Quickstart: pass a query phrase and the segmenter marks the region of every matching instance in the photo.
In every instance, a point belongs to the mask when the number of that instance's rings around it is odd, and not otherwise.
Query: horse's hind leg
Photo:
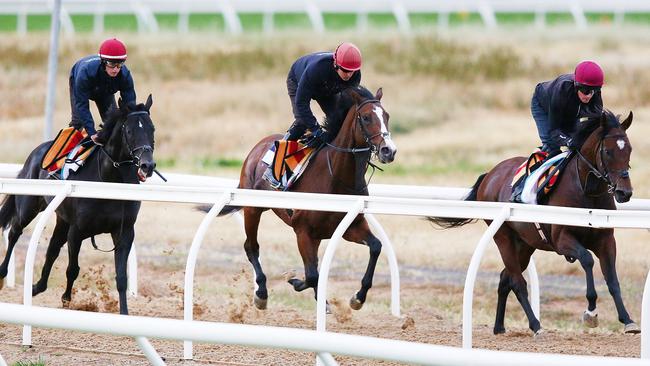
[[[372,285],[376,266],[382,247],[382,242],[372,234],[364,220],[360,225],[360,228],[355,230],[349,230],[344,234],[344,239],[361,244],[367,245],[369,249],[369,258],[366,270],[362,279],[360,289],[350,300],[350,307],[355,310],[360,310],[365,302],[367,294]]]
[[[619,321],[625,325],[624,332],[633,334],[640,333],[641,329],[639,327],[630,317],[624,305],[621,292],[615,265],[616,259],[615,242],[613,236],[608,241],[605,240],[601,242],[602,244],[595,249],[594,252],[599,259],[602,272],[608,287],[608,289],[614,301],[617,311]]]
[[[244,244],[244,248],[248,259],[252,266],[254,271],[256,288],[254,294],[254,305],[261,310],[266,309],[267,305],[268,295],[266,283],[266,276],[263,271],[259,259],[259,243],[257,239],[260,219],[263,210],[258,208],[244,207],[245,225],[246,239]]]
[[[43,266],[40,279],[32,288],[32,296],[35,296],[40,293],[44,292],[47,288],[48,281],[52,266],[59,255],[60,250],[66,241],[69,228],[69,224],[57,217],[57,221],[51,238],[48,245],[45,262]]]
[[[497,231],[494,238],[504,263],[505,267],[501,275],[498,292],[497,310],[494,328],[494,334],[505,333],[504,321],[506,302],[508,295],[511,289],[515,294],[526,315],[529,322],[529,328],[537,335],[541,329],[540,323],[534,314],[528,298],[527,282],[521,273],[527,266],[534,249],[529,247],[522,243],[514,231],[507,227],[503,227]]]
[[[4,259],[0,265],[0,279],[4,279],[7,275],[9,262],[16,243],[23,232],[23,230],[38,214],[41,210],[39,203],[40,197],[34,196],[9,196],[5,202],[5,205],[13,205],[13,212],[9,212],[5,213],[12,216],[8,237],[7,250]],[[3,287],[4,281],[0,281],[0,289]],[[9,200],[13,200],[13,202],[9,202]],[[6,209],[4,205],[2,209]]]
[[[317,295],[317,288],[319,275],[318,270],[318,248],[321,240],[311,238],[306,230],[296,231],[298,244],[298,248],[303,261],[305,278],[304,280],[296,278],[288,279],[288,282],[293,286],[294,290],[299,292],[309,288],[314,288],[315,299]]]
[[[71,300],[72,289],[74,282],[78,276],[79,272],[78,258],[82,240],[79,235],[78,230],[73,226],[71,226],[68,232],[68,265],[66,271],[66,277],[67,279],[66,288],[61,298],[63,307],[65,308],[69,307]]]

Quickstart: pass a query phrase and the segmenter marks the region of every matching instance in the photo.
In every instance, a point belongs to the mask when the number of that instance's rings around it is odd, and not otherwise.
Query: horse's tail
[[[435,225],[439,227],[444,229],[458,227],[465,225],[472,222],[476,222],[476,219],[464,218],[454,218],[432,217],[427,217],[427,220],[431,222]],[[469,193],[464,199],[464,201],[476,201],[478,189],[485,177],[487,173],[483,173],[485,174],[480,175]]]
[[[218,216],[222,216],[236,212],[242,209],[242,207],[240,206],[234,206],[226,205],[218,214]],[[200,205],[196,207],[197,210],[202,211],[207,213],[211,210],[212,206],[207,204],[205,205]]]
[[[2,207],[0,209],[0,228],[5,229],[8,227],[12,219],[16,214],[16,195],[10,195],[5,197],[2,203]]]

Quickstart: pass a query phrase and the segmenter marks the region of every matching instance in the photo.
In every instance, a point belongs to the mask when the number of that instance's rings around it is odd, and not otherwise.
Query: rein
[[[130,160],[119,161],[115,161],[105,149],[104,146],[100,146],[100,149],[112,163],[113,167],[118,168],[124,165],[130,165],[139,166],[140,162],[140,158],[144,152],[149,151],[153,151],[153,148],[149,145],[143,145],[132,148],[128,145],[128,140],[125,139],[129,152]],[[133,115],[148,114],[150,112],[145,111],[134,111],[127,114],[127,119]],[[122,124],[122,135],[126,134],[125,133],[124,124]],[[134,155],[139,150],[143,151],[138,155]]]

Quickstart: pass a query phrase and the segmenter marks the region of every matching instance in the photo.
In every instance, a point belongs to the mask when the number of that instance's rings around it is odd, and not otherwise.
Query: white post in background
[[[138,280],[137,257],[137,253],[135,243],[136,243],[135,236],[133,241],[131,250],[128,257],[127,266],[128,275],[127,276],[127,289],[131,296],[136,297],[138,296]]]
[[[536,268],[535,263],[531,256],[528,267],[524,273],[528,275],[529,298],[533,312],[537,318],[541,323],[540,308],[540,299],[539,280]]]
[[[650,342],[648,339],[647,329],[648,330],[650,326],[650,271],[647,276],[644,288],[643,296],[642,300],[641,319],[641,327],[642,331],[641,336],[641,359],[650,359]]]
[[[45,110],[45,119],[44,140],[47,141],[53,137],[52,130],[53,132],[52,124],[55,101],[56,77],[58,64],[57,60],[58,52],[58,44],[60,24],[61,0],[54,0],[53,8],[51,18],[50,47],[48,61],[48,73],[47,90]]]
[[[491,241],[496,232],[510,215],[510,208],[506,206],[502,210],[499,216],[494,219],[481,238],[472,256],[468,270],[464,287],[462,333],[463,348],[472,348],[472,317],[473,291],[477,275],[478,269],[486,247]]]
[[[72,184],[66,184],[60,192],[56,195],[43,212],[41,216],[36,224],[29,243],[25,261],[23,291],[23,304],[28,307],[32,307],[32,289],[34,265],[36,252],[38,243],[47,222],[56,209],[72,190]],[[31,345],[31,325],[23,325],[23,345]]]
[[[386,256],[388,260],[391,280],[391,312],[393,316],[400,317],[400,284],[399,269],[394,249],[391,242],[383,228],[376,218],[371,214],[364,214],[365,217],[369,224],[375,231],[381,242]]]
[[[196,232],[188,254],[185,273],[184,284],[184,321],[193,321],[193,286],[194,274],[199,251],[204,238],[211,223],[218,214],[231,199],[231,192],[224,192],[224,193],[205,216]],[[193,342],[185,339],[184,344],[183,358],[190,361],[193,357]]]

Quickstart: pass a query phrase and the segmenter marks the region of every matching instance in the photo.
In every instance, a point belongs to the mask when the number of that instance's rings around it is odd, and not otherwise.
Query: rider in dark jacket
[[[553,156],[560,153],[560,146],[566,144],[568,140],[555,137],[560,136],[569,137],[576,129],[578,122],[583,118],[593,118],[602,115],[603,105],[601,94],[601,88],[604,82],[604,74],[599,65],[592,61],[584,61],[578,64],[573,74],[564,74],[553,80],[540,83],[536,86],[531,102],[531,111],[537,127],[542,144],[542,150]]]
[[[287,87],[295,120],[293,124],[288,131],[288,140],[296,140],[303,136],[307,129],[323,141],[328,141],[334,136],[329,136],[326,131],[322,130],[311,110],[310,103],[312,99],[316,101],[327,116],[333,112],[335,95],[346,88],[358,86],[361,79],[361,54],[358,48],[350,43],[342,43],[337,48],[334,53],[326,52],[315,53],[303,56],[294,62],[288,74],[287,81]]]
[[[94,142],[101,145],[109,138],[112,127],[106,123],[106,114],[110,108],[116,105],[114,94],[119,91],[122,99],[127,103],[135,103],[136,97],[133,80],[130,72],[124,64],[127,58],[126,46],[119,40],[113,38],[105,41],[101,44],[98,55],[93,55],[82,58],[74,64],[71,70],[69,79],[70,95],[72,114],[70,125],[78,129],[84,128]],[[96,132],[94,121],[89,108],[89,100],[94,100],[104,124],[102,131]]]

